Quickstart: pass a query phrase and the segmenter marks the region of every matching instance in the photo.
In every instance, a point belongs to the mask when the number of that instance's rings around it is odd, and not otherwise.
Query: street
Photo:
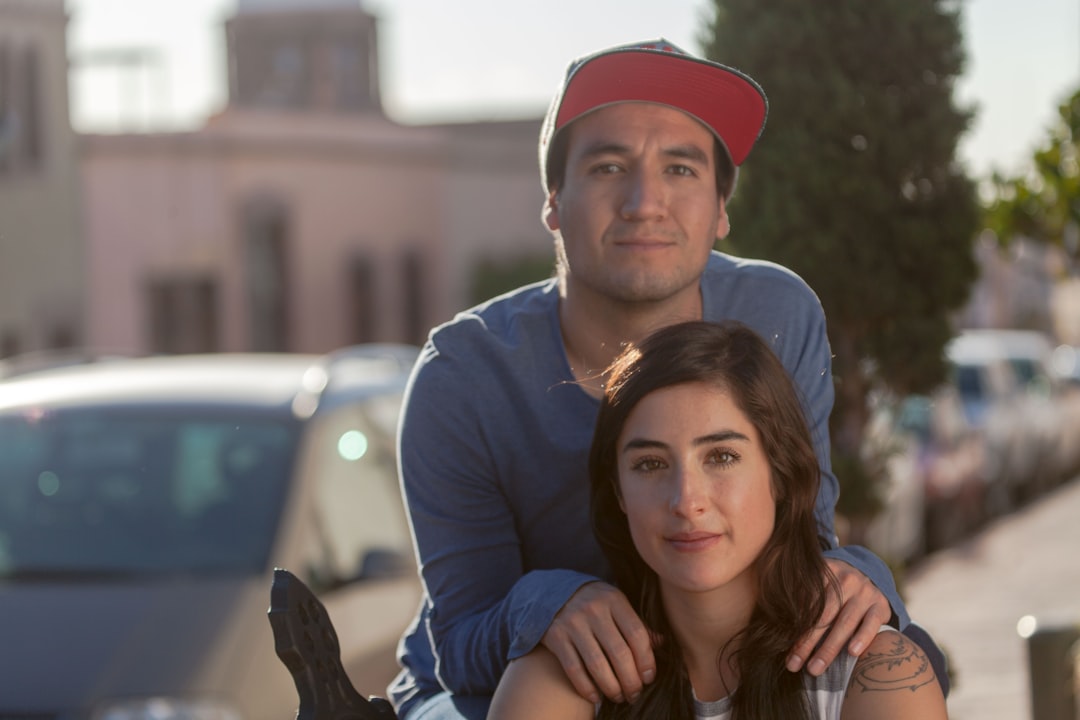
[[[912,618],[926,628],[949,656],[954,683],[948,702],[951,720],[1022,720],[1031,718],[1027,645],[1016,629],[1020,618],[1034,615],[1040,628],[1080,624],[1080,481],[1075,479],[1032,504],[993,523],[971,539],[929,557],[907,573],[902,590]]]

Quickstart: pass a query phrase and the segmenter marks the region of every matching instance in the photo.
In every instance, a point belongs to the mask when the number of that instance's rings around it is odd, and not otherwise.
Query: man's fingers
[[[815,629],[805,636],[796,646],[788,657],[786,664],[786,668],[792,672],[796,672],[800,671],[824,634],[827,628],[824,626],[816,626]]]
[[[852,605],[849,603],[844,606],[821,643],[806,666],[807,671],[812,675],[820,675],[844,648],[848,641],[855,632],[862,617],[862,613],[853,611]]]
[[[622,702],[626,697],[623,690],[623,677],[617,677],[616,662],[618,655],[614,658],[608,655],[604,648],[594,640],[585,643],[585,648],[578,648],[588,673],[596,685],[605,696],[615,702]],[[630,653],[623,643],[626,656]]]
[[[600,692],[592,680],[581,657],[569,636],[549,632],[545,637],[544,644],[558,659],[565,673],[578,694],[594,703],[600,702],[601,697]]]
[[[883,594],[864,575],[840,562],[831,564],[840,584],[840,596],[836,599],[842,605],[835,617],[830,620],[830,613],[835,612],[828,605],[822,619],[824,624],[831,622],[831,627],[807,664],[805,669],[812,675],[820,675],[846,647],[853,655],[858,655],[867,647],[880,626],[889,620],[891,610]]]
[[[881,626],[887,622],[889,618],[883,618],[875,617],[873,612],[866,615],[859,627],[858,631],[847,646],[848,652],[854,656],[861,656],[880,630]]]
[[[650,638],[647,630],[627,603],[616,603],[610,606],[610,615],[602,622],[596,623],[593,628],[596,644],[589,643],[587,652],[580,647],[585,664],[593,679],[607,697],[616,702],[636,700],[646,681],[642,675],[654,667]]]
[[[655,675],[651,639],[647,630],[622,594],[612,587],[596,582],[582,587],[559,612],[541,641],[558,658],[575,689],[584,697],[598,703],[600,693],[616,702],[637,699],[645,682],[650,682]]]
[[[814,654],[806,669],[813,675],[820,675],[846,647],[852,655],[859,655],[870,643],[880,628],[888,619],[888,615],[883,613],[875,605],[867,609],[849,602],[841,612],[825,640]]]
[[[632,702],[637,699],[644,685],[650,683],[655,677],[655,661],[651,634],[628,604],[624,606],[616,606],[613,610],[613,617],[622,637],[626,654],[618,658],[611,658],[619,677],[626,699]]]
[[[811,631],[804,636],[795,647],[789,656],[786,665],[787,669],[792,672],[798,672],[803,668],[831,625],[837,617],[840,610],[841,598],[836,597],[833,593],[827,593],[825,607],[821,618]]]

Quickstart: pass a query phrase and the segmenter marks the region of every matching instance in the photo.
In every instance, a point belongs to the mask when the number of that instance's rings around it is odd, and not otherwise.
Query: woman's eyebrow
[[[729,429],[707,434],[693,439],[693,445],[698,446],[719,442],[728,442],[733,440],[744,441],[749,441],[749,437],[741,432]],[[658,440],[643,438],[631,438],[623,447],[622,452],[638,449],[668,449],[668,444]]]
[[[625,452],[636,449],[647,449],[652,448],[661,449],[665,449],[669,446],[661,441],[642,438],[633,438],[624,445],[622,452]]]
[[[727,442],[733,440],[749,441],[749,437],[742,433],[735,430],[724,430],[696,438],[692,443],[696,446],[710,444],[718,442]]]

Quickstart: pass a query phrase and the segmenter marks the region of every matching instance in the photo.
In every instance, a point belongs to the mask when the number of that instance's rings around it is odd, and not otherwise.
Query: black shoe
[[[275,641],[275,652],[289,670],[295,682],[299,697],[297,720],[396,720],[396,716],[389,702],[382,698],[365,699],[354,689],[341,663],[339,641],[325,607],[304,583],[287,570],[276,568],[274,572],[270,608],[268,614]]]

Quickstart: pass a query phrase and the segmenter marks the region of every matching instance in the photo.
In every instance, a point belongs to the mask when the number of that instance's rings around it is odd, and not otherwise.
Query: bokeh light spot
[[[346,431],[339,439],[338,444],[338,451],[341,457],[348,461],[355,461],[360,459],[367,453],[368,447],[368,440],[365,434],[356,430]]]
[[[60,480],[57,474],[51,471],[43,471],[39,476],[37,481],[39,492],[43,495],[49,497],[53,496],[60,490]]]

